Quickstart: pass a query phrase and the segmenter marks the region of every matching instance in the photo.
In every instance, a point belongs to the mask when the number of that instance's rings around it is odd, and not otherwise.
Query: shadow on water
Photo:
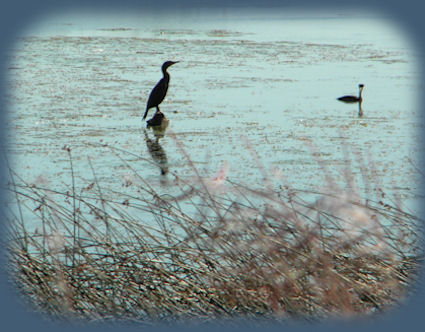
[[[157,112],[152,119],[147,121],[147,128],[143,128],[145,139],[146,144],[148,151],[156,165],[161,169],[161,175],[166,175],[168,171],[168,161],[166,153],[162,146],[160,145],[159,140],[164,137],[169,121],[161,112]],[[152,129],[155,139],[150,139],[147,129],[148,129]]]

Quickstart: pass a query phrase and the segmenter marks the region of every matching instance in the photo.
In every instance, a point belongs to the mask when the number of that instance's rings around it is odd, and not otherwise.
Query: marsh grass
[[[11,275],[17,288],[35,309],[55,319],[94,321],[107,319],[133,321],[142,323],[201,322],[239,318],[264,319],[271,321],[281,321],[290,318],[317,320],[335,317],[363,317],[384,312],[400,304],[413,291],[423,251],[418,218],[404,211],[399,201],[391,204],[382,188],[369,186],[369,197],[364,198],[356,191],[348,167],[345,173],[347,185],[343,188],[337,187],[329,175],[327,184],[315,192],[304,192],[287,186],[282,172],[268,172],[251,150],[264,179],[264,188],[256,188],[227,179],[227,164],[223,165],[216,177],[204,179],[185,153],[194,174],[193,178],[185,180],[170,172],[167,176],[172,179],[178,195],[163,195],[127,164],[132,180],[127,179],[119,192],[102,186],[92,166],[93,181],[78,189],[74,180],[71,148],[64,147],[70,162],[70,187],[64,191],[54,191],[45,180],[29,184],[10,169],[9,198],[9,232],[8,243]],[[124,152],[107,146],[125,163]]]

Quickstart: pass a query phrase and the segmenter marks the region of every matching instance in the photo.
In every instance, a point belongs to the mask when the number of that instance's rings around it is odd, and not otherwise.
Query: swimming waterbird
[[[358,98],[357,96],[348,95],[340,97],[337,99],[339,100],[346,103],[352,103],[361,102],[362,100],[362,93],[364,86],[364,84],[359,84],[359,94]]]

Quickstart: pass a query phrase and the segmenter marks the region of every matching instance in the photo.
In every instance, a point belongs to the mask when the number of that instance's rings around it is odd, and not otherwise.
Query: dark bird
[[[167,72],[167,68],[180,61],[172,62],[174,61],[166,61],[162,66],[163,77],[156,85],[152,90],[149,96],[145,113],[144,112],[143,121],[147,116],[148,112],[150,108],[156,107],[157,111],[160,112],[159,105],[164,99],[167,93],[170,77],[169,73]]]
[[[340,97],[337,99],[343,102],[350,103],[362,102],[362,93],[364,86],[363,84],[359,84],[359,95],[358,97],[349,95]]]

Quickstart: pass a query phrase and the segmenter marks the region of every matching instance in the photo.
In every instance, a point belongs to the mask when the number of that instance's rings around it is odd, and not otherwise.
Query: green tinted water
[[[137,190],[138,183],[128,165],[161,192],[173,192],[173,174],[189,180],[193,173],[180,149],[181,145],[204,176],[213,176],[226,160],[229,166],[228,178],[248,185],[261,186],[264,172],[272,176],[279,170],[288,185],[305,190],[320,190],[325,182],[321,161],[339,184],[345,185],[344,168],[349,164],[356,183],[363,193],[367,186],[379,185],[388,195],[402,195],[413,209],[419,192],[418,176],[414,166],[421,149],[419,139],[422,128],[418,103],[418,72],[415,50],[397,26],[388,21],[374,18],[339,16],[324,17],[245,13],[238,15],[208,14],[198,15],[108,15],[95,17],[76,15],[46,18],[26,31],[10,53],[9,76],[9,135],[8,154],[17,173],[30,183],[43,182],[56,189],[70,188],[70,160],[64,146],[71,148],[77,186],[88,186],[94,177],[89,158],[100,184],[119,190]],[[157,142],[165,155],[169,174],[164,177],[148,150],[147,138],[154,140],[154,134],[141,119],[150,90],[161,77],[160,66],[166,60],[182,61],[169,69],[171,80],[168,95],[160,107],[170,121],[164,136]],[[358,105],[340,103],[335,98],[347,94],[357,94],[357,83],[365,83],[363,117],[358,117]],[[367,169],[366,181],[362,176],[362,166]],[[344,155],[344,148],[350,153],[347,159]],[[264,168],[259,167],[255,154]],[[364,159],[358,163],[358,154]]]

